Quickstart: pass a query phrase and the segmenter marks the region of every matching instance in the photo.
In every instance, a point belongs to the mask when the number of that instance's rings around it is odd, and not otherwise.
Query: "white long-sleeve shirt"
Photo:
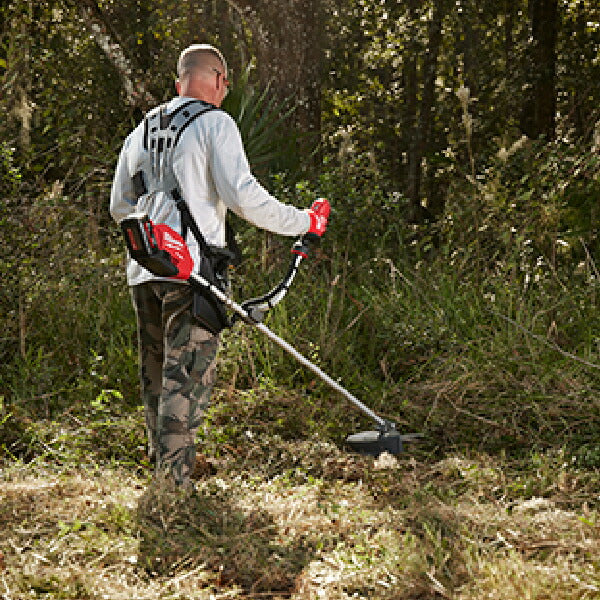
[[[301,236],[311,227],[308,212],[280,202],[266,191],[251,173],[237,125],[228,114],[220,110],[212,110],[198,117],[183,132],[172,154],[173,171],[181,193],[208,245],[225,246],[225,218],[228,209],[257,227],[285,236]],[[135,212],[146,212],[154,222],[166,224],[181,232],[179,211],[170,195],[162,194],[152,200],[152,205],[139,205],[131,179],[145,162],[144,127],[142,123],[126,138],[118,160],[111,193],[110,210],[112,217],[118,222]],[[127,267],[127,283],[132,286],[152,280],[166,280],[153,275],[128,256]],[[189,231],[186,239],[197,269],[199,263],[199,251],[193,235]],[[191,99],[176,96],[167,106],[167,115]]]

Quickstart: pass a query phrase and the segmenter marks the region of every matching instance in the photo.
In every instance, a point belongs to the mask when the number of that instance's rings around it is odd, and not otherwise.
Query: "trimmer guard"
[[[358,453],[376,457],[385,452],[395,455],[400,454],[403,450],[401,435],[395,430],[386,433],[375,430],[357,432],[351,435],[346,438],[346,442],[351,449]]]
[[[400,434],[392,424],[392,428],[387,430],[374,430],[364,431],[348,436],[345,441],[348,446],[355,452],[361,454],[376,457],[385,452],[394,455],[402,453],[404,449],[404,443],[409,442],[415,442],[425,437],[420,433]]]

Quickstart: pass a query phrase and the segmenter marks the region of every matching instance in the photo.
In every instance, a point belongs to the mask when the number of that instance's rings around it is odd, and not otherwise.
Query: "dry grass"
[[[283,441],[276,438],[258,448],[249,444],[245,456],[234,450],[213,461],[218,472],[205,472],[195,495],[186,495],[124,469],[100,469],[89,473],[76,469],[51,470],[14,465],[6,469],[0,482],[0,597],[6,600],[38,598],[76,599],[291,598],[309,600],[364,598],[381,600],[451,598],[458,600],[505,599],[600,599],[600,473],[576,469],[560,452],[536,457],[518,465],[492,456],[456,456],[437,461],[409,457],[373,459],[344,454],[331,444]]]

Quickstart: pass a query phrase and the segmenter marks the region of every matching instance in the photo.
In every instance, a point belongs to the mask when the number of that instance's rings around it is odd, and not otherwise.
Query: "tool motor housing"
[[[177,275],[179,271],[177,267],[171,260],[171,256],[167,251],[160,249],[154,233],[153,225],[147,214],[143,213],[135,213],[124,219],[120,223],[125,239],[130,256],[153,274],[160,277],[173,277]]]

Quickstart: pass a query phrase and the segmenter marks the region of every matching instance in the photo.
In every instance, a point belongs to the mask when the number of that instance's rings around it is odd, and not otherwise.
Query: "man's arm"
[[[110,211],[111,215],[115,221],[119,222],[134,211],[137,203],[137,198],[135,194],[131,177],[128,170],[126,154],[131,142],[129,136],[124,144],[119,157],[116,168],[111,191],[110,206]]]
[[[308,212],[281,202],[268,193],[256,179],[251,172],[238,129],[234,121],[228,115],[224,115],[214,124],[213,135],[207,142],[207,150],[212,175],[219,196],[228,208],[244,219],[256,226],[278,234],[291,236],[302,235],[308,231],[311,224]]]

